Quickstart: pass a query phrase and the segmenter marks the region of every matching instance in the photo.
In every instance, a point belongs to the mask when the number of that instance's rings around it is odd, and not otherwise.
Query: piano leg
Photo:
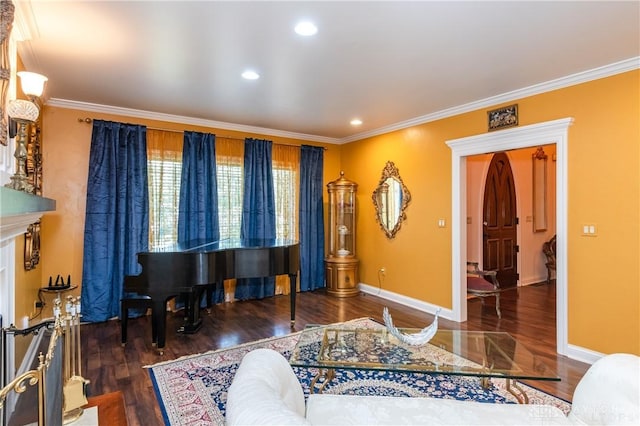
[[[193,291],[187,294],[187,299],[185,303],[186,316],[185,320],[185,324],[178,329],[178,333],[192,334],[198,331],[202,325],[202,320],[200,317],[200,303],[205,287],[206,286],[194,286]]]
[[[210,314],[213,303],[214,296],[217,288],[217,284],[211,284],[206,286],[206,301],[207,313]],[[224,285],[223,283],[222,286]]]
[[[295,325],[295,315],[297,284],[297,274],[289,274],[290,282],[290,304],[291,320],[290,325],[292,329]]]
[[[159,354],[163,355],[166,339],[166,308],[167,298],[158,298],[161,300],[153,299],[152,318],[152,329],[155,328],[154,335],[157,349]]]

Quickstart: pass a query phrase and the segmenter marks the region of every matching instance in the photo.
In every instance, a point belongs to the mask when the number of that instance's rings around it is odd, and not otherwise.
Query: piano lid
[[[183,253],[196,252],[212,252],[236,249],[252,249],[265,248],[288,247],[298,244],[299,241],[287,239],[251,239],[229,238],[215,241],[201,240],[193,240],[155,248],[145,253],[185,252]]]

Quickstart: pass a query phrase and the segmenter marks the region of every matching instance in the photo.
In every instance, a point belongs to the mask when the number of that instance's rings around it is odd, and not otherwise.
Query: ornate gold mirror
[[[411,199],[411,195],[401,179],[398,169],[393,162],[388,161],[383,169],[381,178],[372,196],[376,211],[377,220],[388,238],[393,239],[400,228],[402,223],[406,218],[405,210]]]

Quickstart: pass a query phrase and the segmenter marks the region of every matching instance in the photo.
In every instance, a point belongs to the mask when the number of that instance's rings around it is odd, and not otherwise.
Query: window
[[[220,239],[236,238],[240,238],[242,210],[243,178],[242,175],[242,166],[223,164],[217,164],[216,168],[218,191],[218,210],[220,234]]]
[[[296,239],[297,231],[297,210],[295,209],[296,201],[296,196],[295,192],[297,180],[297,173],[293,171],[285,169],[274,169],[273,170],[275,200],[276,208],[276,238]]]
[[[182,133],[148,130],[147,137],[150,212],[150,248],[155,249],[170,246],[177,242],[177,226],[182,163]],[[216,168],[218,192],[218,207],[220,234],[221,239],[240,238],[243,198],[244,143],[240,139],[216,138]],[[298,231],[299,147],[273,144],[273,173],[276,210],[276,237],[286,239],[298,239]]]
[[[272,152],[275,206],[276,208],[276,237],[281,238],[294,240],[298,238],[298,204],[300,149],[299,147],[274,144]]]
[[[220,239],[231,238],[240,238],[242,212],[243,194],[243,180],[244,142],[236,139],[220,138],[216,138],[216,168],[218,192],[218,208],[220,235]]]
[[[159,160],[150,160],[147,165],[148,169],[149,183],[149,201],[150,231],[149,235],[151,248],[158,248],[170,246],[177,241],[177,223],[178,217],[180,182],[179,178],[181,174],[181,162],[167,160],[163,161]]]
[[[158,131],[148,129],[147,134],[147,167],[149,191],[149,246],[151,250],[174,245],[177,241],[177,227],[182,161],[182,133]]]

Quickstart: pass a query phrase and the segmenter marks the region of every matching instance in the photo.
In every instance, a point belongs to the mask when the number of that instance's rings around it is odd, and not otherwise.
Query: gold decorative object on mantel
[[[389,239],[394,238],[406,217],[406,209],[411,199],[411,195],[401,178],[398,169],[393,162],[388,161],[383,169],[381,178],[376,188],[373,193],[372,197],[376,210],[376,216],[381,228]]]
[[[7,108],[7,112],[10,118],[16,122],[18,126],[18,130],[16,140],[16,147],[14,155],[16,159],[16,173],[10,178],[11,182],[5,186],[17,190],[33,193],[34,189],[27,176],[27,158],[28,156],[27,145],[28,126],[36,123],[40,114],[40,109],[38,105],[40,95],[42,95],[47,77],[36,73],[22,71],[18,73],[20,79],[22,90],[29,100],[18,99],[10,101]]]
[[[16,147],[14,155],[16,159],[16,171],[14,175],[10,177],[11,182],[5,185],[5,186],[15,190],[33,193],[33,186],[29,181],[26,171],[27,157],[27,127],[36,120],[39,114],[39,108],[33,103],[26,100],[14,100],[9,102],[7,110],[11,119],[18,123],[18,132],[16,136]]]
[[[10,101],[7,106],[6,111],[11,120],[17,124],[16,146],[14,156],[16,160],[16,170],[6,187],[19,191],[40,196],[42,192],[42,158],[40,148],[40,129],[37,121],[40,114],[39,102],[47,79],[46,77],[36,73],[22,71],[17,74],[20,78],[22,90],[29,100],[18,99]],[[31,270],[39,263],[40,255],[40,220],[29,226],[25,235],[24,266],[26,270]]]
[[[340,178],[327,184],[329,196],[329,253],[325,260],[326,284],[328,294],[337,297],[346,297],[358,295],[359,291],[357,287],[358,281],[358,260],[355,256],[356,252],[355,244],[356,238],[355,219],[356,209],[355,196],[357,189],[357,184],[346,179],[341,171]]]

